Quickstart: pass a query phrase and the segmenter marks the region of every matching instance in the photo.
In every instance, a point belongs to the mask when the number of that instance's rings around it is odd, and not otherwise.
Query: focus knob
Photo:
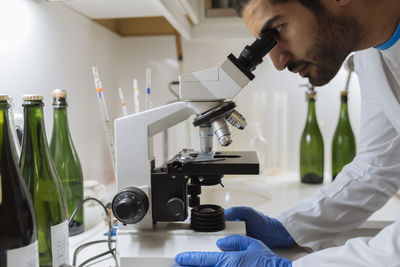
[[[183,214],[185,210],[185,205],[183,201],[181,199],[177,198],[171,198],[167,203],[167,209],[171,216],[177,217]]]
[[[112,210],[115,216],[118,220],[124,224],[133,224],[137,223],[142,220],[147,213],[149,206],[149,201],[147,196],[145,192],[138,188],[134,187],[128,187],[119,192],[114,198],[112,202]]]

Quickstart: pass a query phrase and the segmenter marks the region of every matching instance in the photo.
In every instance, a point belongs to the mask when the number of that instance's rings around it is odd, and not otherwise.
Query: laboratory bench
[[[272,217],[274,217],[293,206],[301,200],[307,197],[314,196],[321,185],[305,184],[300,183],[298,174],[293,172],[278,175],[268,176],[263,175],[253,176],[227,176],[222,179],[223,186],[202,187],[201,204],[211,203],[219,205],[225,208],[233,206],[251,206]],[[387,202],[385,206],[373,214],[365,223],[355,230],[348,233],[342,233],[337,239],[333,240],[331,246],[343,245],[347,239],[358,236],[373,236],[386,226],[400,218],[400,197],[396,194]],[[101,207],[92,206],[85,208],[85,216],[86,228],[84,233],[70,238],[70,256],[72,264],[73,251],[80,245],[95,240],[104,239],[108,239],[104,234],[108,231],[105,221],[102,217],[104,213]],[[85,260],[108,250],[107,243],[101,243],[83,249],[78,255],[77,266]],[[308,253],[302,248],[295,248],[288,250],[280,250],[276,251],[279,255],[287,257],[293,260]],[[91,266],[106,267],[115,265],[113,258],[109,254],[98,260],[93,262]],[[111,199],[115,191],[115,183],[110,183],[102,193],[107,195],[102,199]],[[331,183],[326,178],[324,184]]]

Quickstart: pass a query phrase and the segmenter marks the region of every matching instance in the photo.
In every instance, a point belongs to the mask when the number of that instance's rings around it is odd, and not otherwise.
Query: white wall
[[[128,113],[130,114],[134,112],[133,103],[132,82],[133,78],[138,78],[139,95],[141,106],[141,111],[146,110],[146,68],[151,68],[151,102],[153,107],[157,107],[178,99],[168,91],[168,86],[171,81],[177,80],[179,71],[176,52],[175,40],[175,36],[155,36],[153,37],[127,37],[121,39],[120,48],[121,53],[119,59],[118,86],[123,89],[127,104]],[[154,154],[156,158],[156,165],[159,166],[163,161],[162,147],[163,147],[162,135],[161,133],[154,136]],[[177,153],[179,148],[176,144],[175,131],[175,127],[169,130],[170,134],[170,145],[169,158]],[[182,145],[180,149],[185,148]],[[147,156],[143,154],[143,157]]]
[[[50,140],[52,129],[51,91],[56,88],[66,89],[69,95],[69,123],[72,136],[82,163],[85,179],[98,179],[104,182],[110,181],[113,177],[112,169],[94,84],[91,66],[97,65],[103,87],[109,113],[112,120],[123,115],[118,94],[118,87],[123,88],[129,114],[133,112],[132,79],[137,77],[140,91],[141,110],[145,109],[145,67],[152,67],[152,101],[154,106],[162,105],[175,99],[166,89],[170,81],[177,80],[178,72],[175,40],[173,36],[122,38],[61,4],[56,2],[40,2],[28,0],[0,0],[0,76],[1,92],[8,94],[15,99],[16,112],[22,112],[22,95],[36,93],[45,95],[45,120],[48,140]],[[162,147],[161,134],[155,137],[155,154],[158,159],[162,159]],[[176,152],[174,138],[171,138],[171,155]]]
[[[111,104],[118,101],[118,96],[109,92],[106,88],[113,88],[117,86],[115,71],[118,65],[116,59],[120,38],[116,35],[76,13],[58,3],[50,2],[39,2],[27,0],[2,0],[0,4],[0,91],[10,95],[15,99],[17,112],[22,112],[22,95],[34,93],[45,94],[45,120],[48,139],[52,131],[52,120],[51,91],[55,88],[62,88],[67,90],[69,95],[69,123],[73,139],[82,163],[85,178],[106,181],[113,177],[109,156],[107,150],[104,132],[91,71],[91,65],[97,65],[103,82],[111,116],[115,118],[117,105]]]
[[[39,2],[27,0],[5,0],[0,2],[0,77],[1,91],[10,95],[16,99],[17,111],[21,111],[21,95],[28,93],[40,93],[45,95],[45,116],[48,138],[51,134],[52,114],[50,94],[54,88],[68,89],[70,106],[69,111],[70,127],[74,141],[81,159],[86,179],[99,179],[106,182],[113,176],[91,71],[92,64],[98,66],[110,115],[113,120],[122,115],[117,89],[120,86],[124,92],[129,113],[133,112],[132,87],[132,78],[138,78],[142,108],[145,102],[145,67],[152,67],[152,101],[155,107],[175,99],[167,90],[168,82],[177,79],[178,70],[176,59],[175,39],[171,36],[143,37],[122,38],[58,3],[52,2]],[[285,71],[279,72],[274,69],[270,61],[267,57],[264,63],[255,70],[256,79],[237,96],[238,109],[247,119],[250,125],[242,132],[233,128],[233,144],[227,149],[242,150],[254,149],[249,143],[256,133],[255,125],[261,122],[263,133],[267,139],[269,158],[275,158],[278,153],[285,155],[284,170],[297,170],[299,139],[304,126],[307,108],[304,96],[304,89],[298,86],[306,82],[297,75]],[[212,41],[183,41],[184,71],[189,72],[221,64],[229,53],[239,54],[243,47],[254,40],[250,38]],[[330,170],[330,149],[333,132],[336,126],[339,108],[339,92],[343,89],[346,75],[345,71],[341,70],[336,78],[328,85],[318,89],[317,113],[325,143],[326,171]],[[276,136],[273,115],[273,94],[284,92],[287,96],[287,134]],[[170,130],[170,156],[191,143],[198,150],[197,129],[192,131],[189,143],[185,138],[186,125],[182,124]],[[354,132],[358,137],[359,117],[359,91],[357,79],[353,78],[351,83],[350,112]],[[162,148],[161,136],[156,136],[155,141],[155,155],[160,160]],[[276,145],[279,138],[286,142],[286,146]],[[221,149],[220,145],[214,148]]]

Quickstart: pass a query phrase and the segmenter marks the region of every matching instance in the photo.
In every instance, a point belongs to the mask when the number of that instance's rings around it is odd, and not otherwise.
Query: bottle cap
[[[68,105],[66,100],[67,94],[67,93],[65,90],[61,89],[56,89],[52,91],[53,103],[53,107],[58,108],[66,108]]]
[[[9,99],[8,95],[0,94],[0,101],[8,101]]]
[[[307,89],[305,94],[306,98],[306,102],[307,101],[311,99],[314,99],[315,101],[317,93],[315,90],[315,88],[312,84],[308,83],[309,84],[303,84],[299,85],[302,87],[306,87]]]
[[[347,96],[348,95],[348,91],[346,90],[342,91],[341,92],[341,96]]]
[[[315,100],[317,95],[317,92],[315,91],[308,90],[306,93],[306,101],[310,100],[311,99]]]
[[[64,100],[67,96],[67,94],[66,90],[60,89],[56,89],[52,91],[52,97],[55,98],[64,98]]]
[[[25,101],[36,100],[41,100],[39,101],[43,100],[44,96],[43,98],[43,95],[35,94],[31,94],[27,95],[23,95],[22,99]]]

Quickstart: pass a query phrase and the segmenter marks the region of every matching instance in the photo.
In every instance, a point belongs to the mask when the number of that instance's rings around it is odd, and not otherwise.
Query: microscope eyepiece
[[[250,45],[246,46],[241,53],[237,59],[232,53],[227,57],[251,80],[253,80],[255,76],[251,73],[256,69],[256,67],[263,62],[263,57],[276,45],[275,34],[275,30],[268,29],[262,32],[264,33]]]

